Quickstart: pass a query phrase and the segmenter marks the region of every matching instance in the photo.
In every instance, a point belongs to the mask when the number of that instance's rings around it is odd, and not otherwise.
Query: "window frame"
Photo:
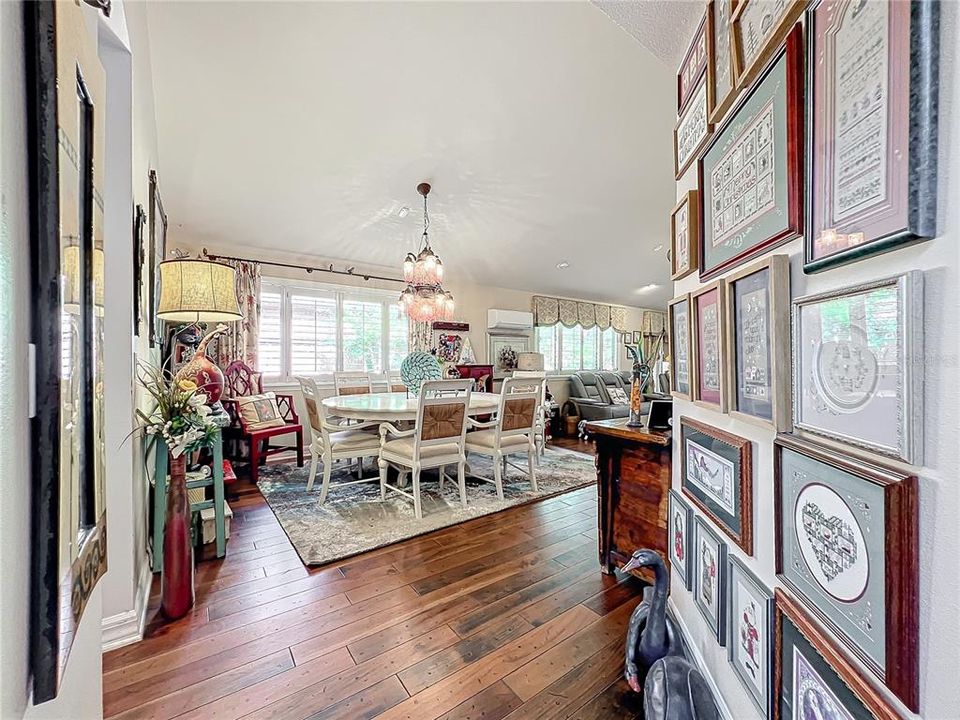
[[[552,362],[545,356],[545,367],[552,366],[556,369],[547,371],[548,375],[567,375],[584,370],[595,372],[603,371],[618,372],[620,368],[618,352],[619,344],[618,338],[619,334],[612,326],[602,331],[596,325],[590,328],[585,328],[580,324],[570,327],[565,326],[559,322],[551,326],[539,326],[534,328],[534,345],[537,352],[543,352],[540,347],[540,336],[539,331],[548,328],[553,331],[553,338],[552,342],[555,349]],[[563,353],[563,331],[579,330],[579,354],[581,368],[566,368],[562,366]],[[594,358],[595,368],[585,367],[584,335],[589,332],[597,332],[596,352]],[[613,344],[612,367],[604,367],[604,334],[610,332],[614,340]]]

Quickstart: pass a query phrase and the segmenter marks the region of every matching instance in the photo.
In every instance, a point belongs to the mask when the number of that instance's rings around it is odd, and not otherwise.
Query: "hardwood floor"
[[[157,615],[159,581],[155,578],[146,640],[104,655],[104,714],[110,718],[273,718],[281,720],[341,718],[517,720],[521,718],[633,718],[637,712],[621,678],[625,626],[643,587],[636,579],[602,576],[597,563],[596,489],[589,487],[489,516],[319,568],[304,568],[267,504],[253,485],[240,483],[238,496],[229,500],[235,516],[225,559],[201,561],[196,572],[196,606],[187,617],[169,624]]]

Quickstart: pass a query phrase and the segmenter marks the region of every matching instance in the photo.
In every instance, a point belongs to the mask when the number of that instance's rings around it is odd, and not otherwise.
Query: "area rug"
[[[539,492],[533,492],[526,474],[509,465],[504,476],[504,500],[498,500],[494,485],[467,476],[467,508],[460,506],[457,482],[446,482],[441,495],[436,471],[424,471],[421,477],[422,521],[415,518],[412,500],[389,492],[385,502],[380,501],[378,481],[332,489],[324,506],[318,503],[322,474],[318,472],[313,491],[306,493],[309,464],[302,468],[287,464],[269,465],[261,470],[259,488],[305,565],[320,565],[483,516],[595,483],[596,477],[593,456],[557,448],[548,448],[537,471]],[[474,455],[469,458],[473,472],[486,477],[494,476],[490,458]],[[375,460],[367,459],[364,466],[364,478],[377,475]],[[339,479],[347,479],[345,470],[336,469],[332,475],[331,486]]]

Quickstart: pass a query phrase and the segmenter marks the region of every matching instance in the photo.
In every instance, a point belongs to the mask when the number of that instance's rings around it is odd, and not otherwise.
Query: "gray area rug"
[[[534,494],[525,473],[509,466],[504,477],[504,501],[498,500],[494,485],[467,476],[467,508],[461,506],[456,482],[445,483],[442,496],[439,491],[437,471],[424,471],[421,478],[423,520],[415,519],[412,501],[389,491],[385,502],[380,502],[378,481],[340,488],[333,487],[336,482],[348,478],[344,470],[335,469],[331,481],[331,490],[324,506],[318,504],[322,474],[319,468],[313,491],[306,493],[309,462],[302,468],[287,464],[266,466],[261,470],[259,488],[305,565],[320,565],[503,510],[596,483],[594,457],[565,449],[548,448],[537,471],[539,492]],[[485,477],[494,476],[490,458],[474,455],[468,459],[474,472]],[[364,465],[364,477],[377,477],[376,460],[367,458]],[[448,475],[455,472],[455,466],[449,466]],[[525,466],[524,456],[518,456],[521,465]]]

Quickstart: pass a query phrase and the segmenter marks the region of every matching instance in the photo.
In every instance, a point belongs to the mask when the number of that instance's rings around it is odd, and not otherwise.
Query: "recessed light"
[[[634,292],[637,294],[644,294],[652,291],[660,287],[659,284],[651,283],[638,288]]]
[[[663,244],[659,244],[653,248],[653,252],[660,252],[663,248],[664,247]]]
[[[402,218],[406,217],[409,213],[410,212],[410,208],[406,206],[404,206],[399,209],[398,214],[399,217]]]
[[[556,267],[559,269],[565,269],[569,268],[570,264],[570,263],[566,261],[562,261],[558,263],[557,263]]]

